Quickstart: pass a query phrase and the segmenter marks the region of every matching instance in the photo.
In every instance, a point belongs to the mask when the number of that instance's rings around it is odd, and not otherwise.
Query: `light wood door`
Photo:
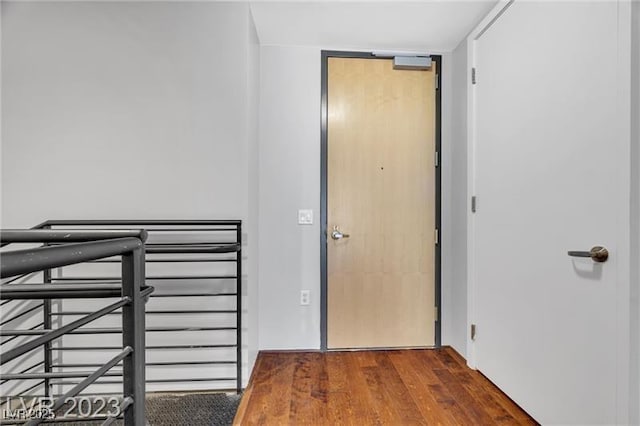
[[[435,150],[435,64],[430,71],[410,70],[394,70],[391,59],[328,58],[327,192],[327,343],[329,348],[420,347],[435,345],[435,202],[436,186],[434,160]],[[334,226],[350,237],[337,240],[330,238]]]

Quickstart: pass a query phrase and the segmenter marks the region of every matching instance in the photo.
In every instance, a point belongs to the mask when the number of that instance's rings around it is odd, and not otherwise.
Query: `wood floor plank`
[[[316,424],[328,424],[331,416],[328,404],[329,400],[329,373],[327,365],[327,359],[326,354],[314,353],[312,370],[311,368],[312,378],[311,387],[309,397],[312,402],[311,408],[312,418]]]
[[[479,372],[469,369],[464,359],[451,348],[446,347],[441,349],[340,352],[272,352],[260,353],[234,422],[235,425],[447,425],[533,425],[537,423]]]
[[[378,425],[382,425],[383,422],[377,412],[371,408],[375,405],[375,401],[368,389],[366,378],[362,369],[368,367],[362,367],[362,356],[360,352],[347,352],[340,355],[345,359],[346,373],[348,380],[348,387],[353,417],[350,422],[355,424]]]
[[[436,400],[434,395],[429,389],[429,384],[433,384],[434,380],[429,381],[428,375],[423,373],[423,369],[416,369],[416,364],[411,354],[406,351],[394,351],[389,356],[402,380],[405,384],[412,398],[421,412],[428,425],[445,425],[458,424],[453,418]]]
[[[234,420],[234,424],[239,424],[241,419],[243,424],[265,424],[266,420],[266,414],[269,402],[271,391],[271,381],[275,368],[276,357],[265,354],[261,354],[256,361],[250,382],[251,384],[244,392],[240,407],[247,407],[243,410],[239,409]]]
[[[293,375],[295,368],[295,357],[287,357],[285,358],[280,358],[281,362],[277,364],[277,370],[272,379],[272,389],[270,401],[270,408],[269,415],[276,424],[286,424],[289,420],[289,416],[292,396],[293,379]]]
[[[431,378],[431,383],[428,388],[435,398],[437,403],[451,416],[457,424],[465,425],[474,424],[472,419],[458,401],[444,382],[441,377],[437,372],[446,368],[442,362],[438,358],[439,352],[431,351],[421,351],[415,354],[417,365],[421,366],[421,370]]]
[[[294,358],[289,356],[285,357],[278,356],[278,354],[269,353],[265,355],[266,359],[262,365],[264,369],[264,374],[259,373],[256,377],[258,384],[251,393],[251,400],[248,404],[244,419],[241,424],[256,425],[288,424],[288,418],[292,391],[294,364]]]
[[[354,414],[352,405],[352,396],[350,392],[346,361],[345,357],[338,353],[328,353],[325,358],[327,367],[328,377],[327,412],[328,413],[327,420],[329,424],[338,424],[342,425],[353,424]]]
[[[314,359],[312,354],[300,353],[296,354],[292,380],[290,405],[289,410],[289,419],[290,423],[298,423],[305,419],[311,418],[313,414],[313,406],[315,401],[311,398],[311,394],[315,372],[314,369],[319,359]]]
[[[453,373],[456,377],[456,379],[476,400],[480,404],[495,423],[502,424],[514,424],[518,423],[514,417],[507,411],[502,406],[492,395],[472,380],[471,376],[465,371],[457,371]]]
[[[533,425],[537,424],[531,417],[497,387],[480,373],[476,371],[470,371],[469,374],[474,378],[474,382],[495,399],[499,402],[501,406],[517,420],[518,424],[522,424]]]
[[[236,421],[244,418],[246,413],[248,404],[252,400],[251,395],[255,386],[249,386],[245,391],[239,405],[234,421],[233,425],[236,426],[237,425]],[[255,362],[254,368],[251,374],[249,382],[254,384],[257,380],[257,375],[262,369],[261,365],[263,361],[263,358],[258,358]]]
[[[472,420],[473,424],[492,424],[493,420],[489,414],[485,411],[485,407],[481,404],[466,390],[452,373],[452,372],[446,369],[440,369],[435,372],[441,379],[460,407],[464,410],[468,417]]]
[[[360,390],[362,392],[368,392],[371,398],[372,402],[370,409],[376,413],[380,423],[384,425],[395,424],[396,422],[396,416],[390,401],[383,390],[383,385],[378,367],[362,367],[361,372],[364,376],[366,381],[366,387]]]
[[[497,387],[479,372],[469,369],[464,358],[449,346],[441,349],[459,365],[459,378],[465,386],[470,387],[487,402],[493,406],[497,413],[496,418],[499,423],[535,425],[537,423],[523,410]]]
[[[406,385],[402,380],[393,363],[389,358],[389,351],[380,351],[375,354],[377,359],[378,369],[381,378],[384,385],[382,390],[393,403],[392,405],[400,424],[417,424],[426,425],[425,420],[410,394]]]

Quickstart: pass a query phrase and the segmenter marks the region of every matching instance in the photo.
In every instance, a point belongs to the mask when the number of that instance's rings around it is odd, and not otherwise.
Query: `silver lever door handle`
[[[340,231],[339,232],[338,226],[334,226],[334,228],[331,234],[331,238],[335,240],[339,240],[345,238],[349,238],[350,235],[349,234],[345,234]]]
[[[609,254],[608,250],[601,246],[595,246],[589,251],[569,251],[568,254],[569,256],[591,258],[595,262],[606,262],[608,258]]]

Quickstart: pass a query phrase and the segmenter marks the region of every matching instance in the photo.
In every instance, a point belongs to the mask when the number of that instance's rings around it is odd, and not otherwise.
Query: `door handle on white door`
[[[601,246],[595,246],[589,251],[569,251],[568,254],[569,256],[578,257],[585,257],[591,258],[595,262],[606,262],[608,258],[609,254],[608,250]]]
[[[339,240],[345,238],[349,238],[350,235],[349,234],[345,234],[340,231],[339,232],[338,226],[334,226],[334,228],[331,234],[331,238],[335,240]]]

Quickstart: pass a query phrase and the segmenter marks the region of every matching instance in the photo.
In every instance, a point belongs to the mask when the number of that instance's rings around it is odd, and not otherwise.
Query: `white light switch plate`
[[[307,209],[300,209],[302,210],[298,210],[298,224],[303,225],[309,225],[313,224],[313,210]]]

